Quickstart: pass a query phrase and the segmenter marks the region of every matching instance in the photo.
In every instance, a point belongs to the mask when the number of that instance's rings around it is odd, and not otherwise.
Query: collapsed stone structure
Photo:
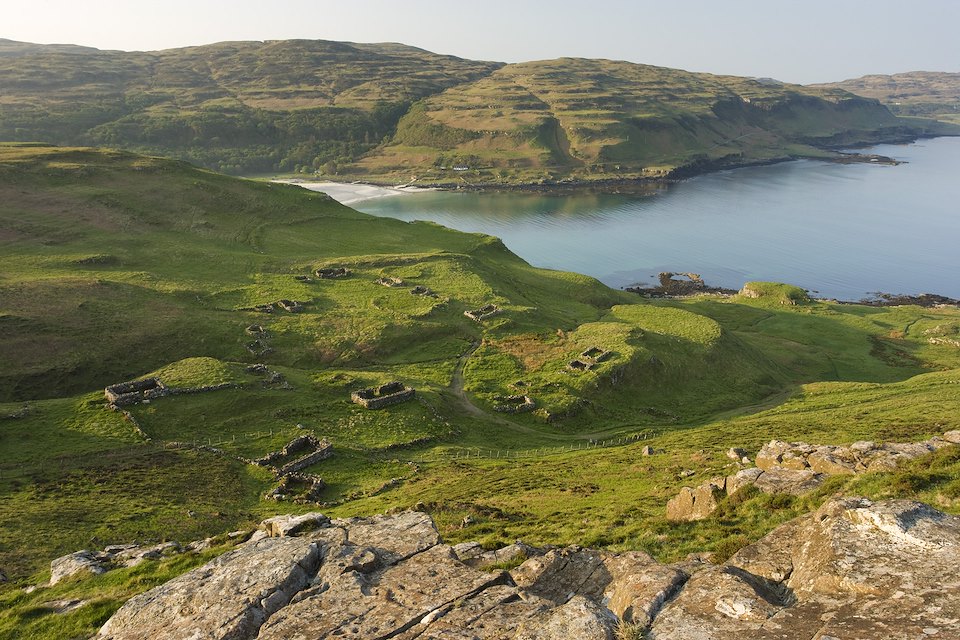
[[[129,600],[99,629],[99,640],[129,640],[158,637],[220,640],[354,637],[417,639],[613,640],[617,631],[655,640],[760,640],[808,638],[859,640],[960,637],[960,520],[917,502],[898,500],[874,503],[861,498],[840,498],[782,526],[718,566],[696,561],[663,565],[642,552],[614,553],[571,547],[546,551],[521,544],[502,549],[504,559],[524,562],[511,571],[479,569],[502,561],[470,544],[444,545],[430,517],[419,512],[331,521],[317,513],[266,519],[249,540],[201,567]]]
[[[159,398],[164,397],[202,393],[238,387],[235,383],[223,383],[215,385],[206,385],[195,387],[177,388],[165,386],[158,378],[148,378],[141,380],[125,382],[109,386],[104,389],[105,400],[110,407],[116,410],[122,407],[137,404]]]
[[[397,381],[392,381],[376,387],[358,390],[351,393],[351,401],[368,409],[378,409],[404,402],[413,398],[416,390]]]
[[[589,371],[597,367],[601,363],[608,359],[613,353],[596,346],[591,346],[580,354],[578,358],[571,361],[567,364],[567,369],[577,372]]]
[[[278,306],[288,312],[294,313],[299,312],[303,310],[303,303],[297,301],[286,299],[282,299],[277,302]]]
[[[327,268],[317,268],[314,273],[317,277],[323,279],[334,279],[348,276],[351,272],[350,270],[342,267],[331,267]]]
[[[943,436],[916,443],[878,443],[867,441],[856,442],[848,446],[812,445],[801,442],[790,443],[774,440],[763,446],[756,456],[756,467],[743,469],[732,475],[710,479],[695,488],[685,486],[667,505],[667,519],[680,521],[704,519],[716,510],[724,498],[747,486],[754,486],[763,493],[774,494],[801,495],[817,488],[831,475],[851,475],[869,472],[894,471],[900,463],[925,455],[941,448],[960,444],[960,431],[948,431]],[[732,449],[727,456],[732,458],[741,451]]]
[[[259,466],[272,467],[277,475],[282,476],[297,472],[332,456],[334,451],[332,445],[326,438],[320,439],[310,434],[297,437],[282,449],[250,461]]]
[[[406,285],[403,280],[399,278],[393,277],[381,277],[376,280],[376,283],[386,287],[398,287]]]
[[[485,320],[500,314],[502,311],[496,304],[488,304],[478,309],[464,311],[465,316],[477,322],[481,322]]]
[[[519,413],[533,411],[536,407],[536,403],[529,395],[519,395],[497,396],[495,399],[497,403],[493,407],[494,411],[505,413]]]
[[[428,297],[434,297],[435,295],[433,291],[427,287],[419,285],[411,289],[410,293],[414,295],[418,295]]]
[[[108,386],[104,391],[105,398],[108,404],[118,407],[141,403],[146,400],[162,397],[167,388],[158,378],[151,377],[141,380],[124,382]]]

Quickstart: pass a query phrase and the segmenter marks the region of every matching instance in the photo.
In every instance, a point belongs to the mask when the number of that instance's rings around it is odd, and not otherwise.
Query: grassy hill
[[[841,89],[862,96],[880,100],[896,115],[932,118],[960,125],[960,73],[934,72],[917,71],[890,75],[870,75],[825,85],[813,85],[822,87]]]
[[[132,595],[211,556],[185,556],[26,594],[18,586],[45,582],[48,560],[64,553],[116,543],[197,539],[245,527],[276,512],[316,510],[342,516],[416,506],[432,512],[448,540],[478,539],[491,546],[520,537],[532,543],[570,543],[649,551],[664,559],[710,548],[727,554],[838,490],[876,496],[915,496],[960,513],[960,456],[942,452],[897,473],[840,478],[809,498],[779,500],[753,495],[703,523],[668,523],[664,503],[685,483],[679,471],[695,469],[698,479],[729,472],[728,446],[754,450],[772,437],[835,444],[862,439],[911,441],[960,427],[960,312],[955,309],[881,308],[798,301],[791,286],[756,283],[757,298],[708,296],[655,302],[609,288],[585,276],[532,268],[491,237],[364,215],[299,187],[230,178],[170,160],[96,149],[6,144],[0,152],[0,362],[0,567],[14,582],[0,586],[0,637],[84,637]],[[264,499],[276,482],[266,470],[237,459],[263,456],[304,433],[331,439],[335,455],[308,468],[325,479],[321,505]],[[129,407],[129,418],[104,406],[104,385],[152,375],[174,388],[230,384],[218,391],[165,397]],[[416,387],[415,400],[374,412],[350,402],[350,391],[391,380]],[[533,397],[536,411],[514,414],[496,411],[507,395]],[[43,602],[61,597],[92,600],[66,615],[56,614]],[[610,353],[587,371],[568,366],[594,346]],[[252,310],[281,298],[302,302],[301,312]],[[463,312],[496,304],[502,312],[478,323]],[[315,268],[347,267],[344,279],[316,279]],[[381,277],[403,279],[403,287],[377,284]],[[413,295],[415,286],[429,288],[435,296]],[[256,338],[246,330],[255,323],[264,329]],[[271,375],[247,369],[265,363]],[[660,453],[640,455],[647,444]]]
[[[358,174],[393,172],[400,178],[415,175],[423,182],[528,182],[537,180],[654,177],[725,164],[740,164],[793,156],[825,156],[824,147],[914,136],[922,130],[896,118],[874,100],[863,99],[837,89],[818,89],[729,76],[717,76],[618,61],[562,58],[553,60],[508,65],[475,82],[450,88],[417,104],[400,121],[394,138],[358,163]]]
[[[0,140],[115,146],[181,158],[226,172],[245,173],[326,169],[353,159],[378,145],[413,101],[453,85],[482,77],[501,64],[469,61],[398,44],[364,44],[300,40],[256,42],[233,42],[152,52],[103,51],[84,47],[29,44],[0,39]]]
[[[37,45],[0,39],[0,140],[107,146],[184,159],[228,174],[307,173],[379,181],[512,184],[564,179],[631,179],[795,156],[824,156],[823,147],[905,139],[944,130],[944,124],[896,119],[880,104],[831,88],[812,88],[604,60],[562,59],[509,65],[465,60],[398,44],[363,44],[303,40],[225,43],[152,52],[119,52],[64,45]]]

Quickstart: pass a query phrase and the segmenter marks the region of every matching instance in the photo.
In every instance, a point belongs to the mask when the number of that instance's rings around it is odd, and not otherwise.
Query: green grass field
[[[960,456],[947,449],[893,473],[834,479],[812,496],[784,499],[748,493],[724,504],[717,516],[696,524],[665,521],[665,503],[684,484],[731,472],[725,449],[735,445],[753,452],[772,438],[825,443],[916,440],[960,427],[960,312],[953,308],[871,307],[806,301],[787,285],[757,283],[758,298],[709,296],[653,301],[611,289],[585,276],[533,268],[487,236],[368,216],[298,187],[231,179],[172,161],[90,149],[3,144],[0,154],[0,332],[0,567],[11,581],[0,586],[0,637],[78,638],[92,632],[123,600],[210,557],[184,556],[25,594],[20,587],[45,583],[50,559],[71,551],[133,541],[194,540],[250,526],[275,512],[317,510],[341,517],[419,506],[433,514],[447,541],[478,539],[488,546],[513,541],[647,550],[665,561],[708,549],[723,557],[835,492],[918,498],[960,514]],[[321,506],[265,500],[276,481],[266,470],[237,460],[270,453],[304,432],[331,440],[335,456],[308,469],[326,481]],[[233,383],[223,390],[161,398],[127,408],[143,431],[103,404],[103,386],[149,375],[177,388]],[[376,412],[351,403],[350,391],[396,379],[416,388],[415,400]],[[536,411],[514,414],[493,411],[502,397],[519,393],[535,398]],[[567,365],[593,346],[610,353],[595,368],[574,372]],[[43,604],[64,597],[91,601],[70,613],[57,614]],[[285,298],[304,303],[302,312],[249,310]],[[493,303],[503,312],[478,323],[463,313]],[[312,271],[332,265],[351,270],[343,279],[319,280]],[[260,361],[283,378],[279,383],[246,368]],[[380,277],[403,279],[399,288],[376,284]],[[412,295],[414,286],[428,287],[435,296]],[[264,328],[259,338],[246,331],[253,323]]]

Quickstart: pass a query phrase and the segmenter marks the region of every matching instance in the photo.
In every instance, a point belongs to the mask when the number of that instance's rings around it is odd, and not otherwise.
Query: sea
[[[661,187],[646,195],[624,195],[583,192],[559,195],[519,192],[508,193],[435,191],[358,202],[351,205],[367,213],[407,220],[430,220],[459,230],[498,235],[511,250],[535,266],[577,272],[593,276],[612,287],[656,285],[659,272],[699,273],[708,285],[736,289],[753,280],[785,282],[805,288],[818,297],[857,301],[882,293],[916,295],[927,292],[960,299],[960,138],[943,137],[899,145],[879,145],[859,152],[889,156],[903,163],[894,166],[874,163],[838,164],[810,159],[710,173]]]

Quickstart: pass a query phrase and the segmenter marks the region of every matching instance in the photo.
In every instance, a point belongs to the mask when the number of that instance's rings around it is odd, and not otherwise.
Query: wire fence
[[[458,447],[436,448],[422,452],[418,455],[402,456],[397,449],[369,452],[374,455],[388,456],[419,464],[455,460],[481,459],[494,460],[517,460],[541,458],[575,452],[627,445],[648,439],[650,435],[647,431],[633,434],[600,439],[585,440],[557,446],[528,449],[500,449],[476,447]],[[279,437],[288,438],[297,434],[300,430],[271,430],[232,433],[229,437],[217,438],[210,437],[183,441],[168,441],[155,443],[162,449],[183,450],[215,450],[230,449],[238,443],[245,444],[252,440]],[[82,466],[87,457],[64,456],[36,464],[0,464],[0,481],[48,473]],[[143,455],[142,451],[112,452],[105,457],[98,457],[98,463]],[[246,461],[231,451],[227,451],[230,456]]]
[[[538,458],[569,453],[576,451],[606,448],[630,444],[648,439],[649,434],[644,432],[634,434],[603,439],[593,439],[558,446],[516,450],[473,447],[458,447],[432,451],[428,454],[411,458],[411,462],[422,463],[435,462],[445,460],[487,459],[496,460],[513,460]]]

